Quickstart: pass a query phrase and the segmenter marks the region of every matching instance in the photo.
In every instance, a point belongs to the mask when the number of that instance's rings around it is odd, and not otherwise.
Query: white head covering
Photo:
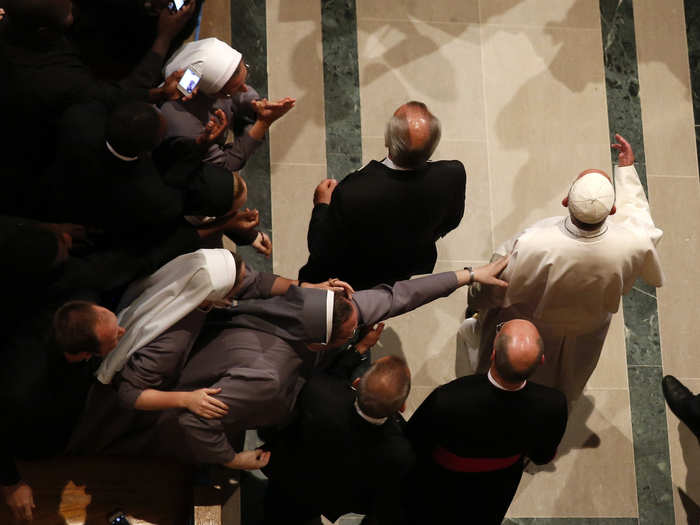
[[[224,42],[214,38],[208,38],[184,44],[177,50],[166,64],[163,71],[166,78],[175,71],[185,69],[191,65],[195,65],[199,69],[201,76],[199,88],[204,94],[213,95],[219,92],[234,73],[242,58],[241,53],[237,51]]]
[[[615,193],[613,185],[607,177],[601,173],[597,172],[591,172],[577,179],[572,185],[569,191],[568,198],[569,198],[568,205],[571,215],[580,221],[587,224],[595,224],[603,221],[609,214],[615,202]]]
[[[193,311],[205,300],[219,300],[224,298],[234,286],[236,275],[235,261],[230,251],[223,249],[201,249],[197,251],[177,257],[146,278],[131,284],[122,298],[118,314],[118,324],[125,329],[125,333],[115,348],[104,359],[97,372],[97,377],[100,382],[108,384],[116,373],[120,371],[134,352],[152,341]]]

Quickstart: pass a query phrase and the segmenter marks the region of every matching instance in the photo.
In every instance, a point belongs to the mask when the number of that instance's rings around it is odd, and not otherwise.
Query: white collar
[[[608,227],[606,222],[599,228],[595,230],[584,230],[576,226],[572,221],[570,216],[566,216],[563,223],[564,227],[568,233],[576,237],[593,238],[601,236],[607,232]]]
[[[105,143],[107,148],[110,152],[112,154],[119,159],[128,162],[138,160],[138,156],[133,157],[125,156],[120,154],[113,148],[109,142],[105,140]]]
[[[374,418],[367,415],[363,413],[359,406],[358,402],[356,397],[354,404],[354,406],[358,415],[371,424],[379,426],[385,423],[388,418],[387,417],[379,418]]]
[[[333,313],[334,299],[334,292],[328,290],[326,300],[326,332],[325,343],[328,344],[331,338]]]
[[[491,373],[491,372],[490,368],[487,375],[489,380],[493,385],[499,389],[506,391],[513,392],[521,390],[526,386],[528,380],[524,380],[521,385],[517,388],[513,389],[508,389],[504,387],[496,381],[493,377]]]
[[[410,171],[410,169],[401,167],[397,165],[387,156],[381,163],[393,170],[406,171]]]

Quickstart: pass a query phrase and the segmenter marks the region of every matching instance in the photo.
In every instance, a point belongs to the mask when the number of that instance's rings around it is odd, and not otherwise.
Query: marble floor
[[[665,233],[659,249],[668,281],[658,292],[639,282],[614,319],[598,369],[573,413],[557,460],[552,465],[525,474],[505,523],[535,525],[696,524],[700,522],[700,445],[665,407],[660,386],[662,375],[672,373],[700,392],[700,355],[692,344],[700,338],[698,315],[700,188],[690,65],[697,71],[697,24],[686,31],[686,20],[700,22],[695,0],[576,0],[206,0],[199,37],[216,36],[232,43],[252,65],[251,84],[271,98],[296,97],[297,107],[269,131],[269,148],[259,152],[244,173],[252,189],[250,204],[258,207],[274,243],[273,270],[294,277],[307,256],[305,239],[314,187],[325,177],[341,178],[371,158],[383,158],[383,125],[396,107],[409,99],[423,100],[442,121],[443,139],[433,158],[462,160],[468,171],[466,214],[459,228],[440,241],[436,272],[487,261],[495,246],[535,220],[563,213],[559,203],[573,175],[589,167],[612,169],[609,145],[613,132],[621,132],[634,145],[655,220]],[[389,322],[374,355],[403,354],[410,363],[414,379],[408,408],[414,409],[435,386],[470,372],[466,358],[456,352],[455,333],[464,310],[465,292],[461,292]],[[358,523],[357,517],[345,517],[339,523]],[[258,258],[253,264],[264,267],[271,262]]]

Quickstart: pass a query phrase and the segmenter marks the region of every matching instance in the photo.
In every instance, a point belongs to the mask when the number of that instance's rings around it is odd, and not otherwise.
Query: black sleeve
[[[320,203],[314,206],[308,229],[307,240],[308,249],[311,254],[316,254],[321,253],[326,254],[333,247],[332,237],[332,229],[330,220],[329,205]]]
[[[369,354],[362,355],[355,351],[353,345],[348,345],[348,347],[340,349],[329,365],[326,369],[326,373],[348,381],[351,380],[352,373]]]
[[[437,413],[439,402],[440,389],[438,388],[431,393],[423,402],[414,413],[406,425],[406,434],[416,453],[419,456],[430,454],[434,445],[434,438],[439,417]]]
[[[459,173],[455,175],[455,181],[450,190],[453,200],[448,213],[444,220],[438,229],[438,237],[442,237],[460,225],[465,209],[466,187],[466,173],[462,164],[458,162],[459,166]]]
[[[566,428],[567,420],[567,403],[563,394],[557,391],[553,391],[551,401],[553,408],[547,416],[546,424],[540,426],[538,435],[532,449],[526,454],[534,463],[539,465],[551,462],[554,458]]]
[[[9,454],[9,449],[6,448],[0,452],[0,485],[5,486],[9,486],[17,484],[21,479],[17,466],[13,458]]]

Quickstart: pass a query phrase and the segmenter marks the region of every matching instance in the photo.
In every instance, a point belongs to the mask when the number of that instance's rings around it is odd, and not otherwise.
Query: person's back
[[[543,360],[543,342],[534,325],[528,321],[514,320],[506,324],[498,336],[491,355],[492,364],[488,375],[476,375],[459,378],[438,388],[421,404],[408,423],[407,434],[416,451],[418,465],[406,487],[403,500],[410,511],[412,523],[422,523],[430,519],[443,523],[473,522],[482,525],[499,525],[518,487],[526,457],[540,465],[552,460],[565,429],[567,420],[567,408],[565,396],[559,391],[527,381]]]
[[[371,161],[367,166],[345,178],[334,191],[329,210],[332,228],[341,237],[331,272],[361,289],[379,283],[392,283],[417,274],[432,273],[437,256],[435,242],[459,223],[464,207],[464,190],[466,177],[463,165],[458,161],[445,161],[429,162],[417,169],[401,171],[392,169],[377,161]]]
[[[311,281],[336,275],[358,289],[370,288],[381,283],[391,284],[417,274],[432,273],[437,257],[435,241],[458,226],[463,216],[465,204],[466,173],[460,161],[428,161],[440,140],[440,122],[421,102],[409,102],[398,109],[388,123],[385,136],[389,156],[382,162],[372,161],[340,182],[325,180],[317,187],[308,235],[309,261],[299,272],[300,279]]]
[[[341,515],[352,512],[372,515],[373,519],[382,524],[399,522],[398,493],[402,479],[414,463],[413,451],[403,432],[405,423],[396,410],[385,416],[372,418],[362,409],[363,393],[373,389],[365,384],[387,369],[394,368],[405,377],[409,377],[405,362],[398,358],[390,357],[381,359],[367,374],[369,379],[357,379],[351,387],[350,380],[339,370],[348,368],[343,364],[331,370],[314,374],[301,392],[297,401],[298,416],[294,423],[280,433],[266,446],[271,452],[271,462],[265,470],[271,481],[266,508],[266,523],[277,523],[283,512],[287,523],[299,523],[322,514],[332,520],[337,520]],[[357,356],[347,355],[339,359],[346,360]]]

